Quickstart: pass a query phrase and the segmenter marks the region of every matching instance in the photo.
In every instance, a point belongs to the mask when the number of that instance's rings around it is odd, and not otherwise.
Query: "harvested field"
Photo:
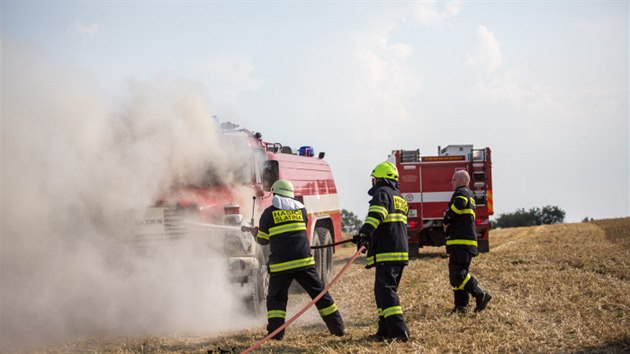
[[[399,292],[406,320],[410,328],[412,338],[411,342],[390,344],[369,342],[366,337],[375,331],[376,318],[373,297],[373,270],[364,270],[365,257],[361,257],[331,291],[346,321],[348,335],[340,338],[330,336],[315,311],[311,310],[301,319],[288,328],[284,340],[267,342],[256,353],[405,353],[482,352],[571,353],[630,352],[630,218],[580,223],[496,230],[491,233],[491,252],[474,258],[471,271],[494,297],[487,310],[481,313],[453,316],[447,314],[452,307],[452,291],[448,283],[447,260],[442,248],[423,249],[419,258],[413,260],[405,271]],[[74,341],[54,348],[47,348],[46,352],[101,352],[116,353],[139,352],[166,353],[185,352],[196,353],[219,352],[219,348],[235,353],[244,350],[266,334],[262,326],[245,331],[207,335],[137,338],[95,338]],[[335,272],[339,271],[354,252],[354,248],[346,247],[337,252]],[[292,295],[289,316],[295,313],[310,300],[303,295]]]

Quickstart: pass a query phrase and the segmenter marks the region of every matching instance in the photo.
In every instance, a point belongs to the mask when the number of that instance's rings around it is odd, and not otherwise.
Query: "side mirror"
[[[269,160],[264,162],[263,170],[262,175],[262,187],[264,191],[270,191],[273,183],[279,179],[279,168],[278,161],[274,160]]]

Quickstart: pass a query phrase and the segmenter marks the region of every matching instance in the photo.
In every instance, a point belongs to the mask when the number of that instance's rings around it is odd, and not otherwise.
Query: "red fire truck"
[[[489,252],[489,242],[488,237],[491,226],[489,216],[493,214],[491,148],[474,149],[472,145],[450,145],[443,148],[438,148],[438,156],[421,156],[419,149],[415,150],[395,150],[390,157],[399,170],[399,178],[401,194],[409,202],[408,225],[410,253],[417,254],[422,246],[441,246],[445,244],[442,220],[453,192],[451,184],[451,178],[454,172],[461,169],[466,170],[471,176],[470,188],[474,194],[476,206],[476,222],[478,237],[478,247],[481,252]]]
[[[325,154],[320,151],[316,157],[312,146],[303,146],[295,150],[288,146],[264,141],[260,133],[254,133],[246,129],[238,129],[234,124],[228,124],[228,128],[221,131],[220,137],[226,145],[239,147],[230,158],[242,160],[237,171],[232,171],[237,180],[226,184],[222,183],[216,178],[210,178],[210,182],[197,185],[175,186],[146,211],[143,218],[137,220],[134,233],[136,242],[143,245],[149,243],[181,240],[195,234],[222,246],[221,253],[228,257],[230,276],[231,281],[246,288],[244,300],[258,313],[263,308],[268,282],[266,263],[268,255],[268,246],[259,246],[250,233],[241,231],[241,226],[257,226],[258,219],[264,209],[271,205],[271,185],[280,178],[292,181],[295,191],[295,198],[306,206],[308,213],[307,233],[312,246],[331,244],[341,240],[341,216],[336,186],[330,166],[324,159]],[[327,247],[313,250],[316,266],[322,280],[327,284],[332,274],[334,248]],[[211,176],[217,172],[207,171]]]

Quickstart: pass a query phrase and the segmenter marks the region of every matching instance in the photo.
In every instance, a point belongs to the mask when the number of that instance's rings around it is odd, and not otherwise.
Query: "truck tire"
[[[324,248],[316,249],[312,250],[315,260],[315,265],[320,278],[326,286],[332,277],[333,257],[334,247],[326,247]],[[329,229],[322,227],[316,227],[313,235],[312,246],[328,245],[333,243],[331,233]]]
[[[409,247],[408,251],[409,257],[419,257],[420,251],[420,247],[419,243],[409,243],[408,246]]]
[[[269,274],[266,267],[268,253],[265,249],[266,246],[257,245],[256,250],[256,257],[260,266],[258,269],[252,269],[252,272],[250,276],[251,291],[251,295],[249,298],[247,306],[256,317],[266,313],[266,298],[268,293],[269,279]]]

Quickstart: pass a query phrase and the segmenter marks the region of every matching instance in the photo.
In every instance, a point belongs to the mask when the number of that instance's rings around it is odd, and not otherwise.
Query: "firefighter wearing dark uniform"
[[[465,313],[469,302],[469,293],[476,299],[475,313],[484,310],[492,297],[480,287],[477,279],[469,273],[469,267],[473,257],[478,254],[475,221],[475,214],[476,208],[473,194],[468,187],[470,180],[468,173],[463,170],[459,170],[454,173],[451,181],[454,191],[443,220],[446,237],[446,249],[449,256],[449,277],[454,293],[454,308],[451,313]]]
[[[267,330],[269,335],[285,323],[289,287],[295,279],[313,299],[324,289],[324,285],[320,279],[316,270],[314,258],[311,253],[306,231],[308,219],[306,210],[303,204],[294,199],[294,191],[293,186],[289,181],[281,179],[272,184],[271,191],[274,195],[272,205],[262,213],[256,238],[257,242],[264,245],[269,243],[270,251],[268,266],[270,276],[267,300],[266,300],[268,319]],[[316,306],[331,334],[338,336],[344,336],[344,325],[343,320],[332,297],[328,292],[316,302]],[[279,340],[284,337],[284,329],[272,338]]]
[[[375,276],[374,291],[378,315],[378,328],[376,333],[369,338],[377,340],[394,340],[409,341],[409,331],[403,318],[403,313],[397,292],[401,279],[404,267],[408,264],[408,253],[407,220],[408,204],[399,192],[398,173],[396,166],[388,161],[376,166],[371,174],[373,187],[367,192],[372,197],[365,222],[359,230],[359,234],[352,239],[360,246],[367,245],[367,268],[375,268]]]

